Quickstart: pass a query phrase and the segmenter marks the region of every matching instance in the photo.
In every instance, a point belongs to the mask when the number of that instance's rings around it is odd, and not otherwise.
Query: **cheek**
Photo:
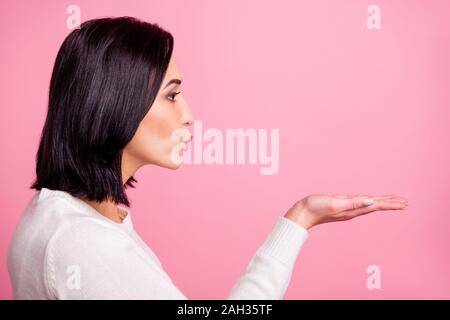
[[[145,158],[150,161],[154,161],[167,153],[169,153],[174,143],[171,139],[171,134],[177,127],[176,117],[170,109],[170,106],[152,106],[152,107],[140,124],[138,129],[129,146],[135,151],[133,153],[138,156]]]
[[[152,139],[159,140],[162,142],[170,142],[172,132],[176,129],[177,125],[176,116],[169,106],[161,106],[153,107],[148,113],[141,123],[147,135],[152,136]]]

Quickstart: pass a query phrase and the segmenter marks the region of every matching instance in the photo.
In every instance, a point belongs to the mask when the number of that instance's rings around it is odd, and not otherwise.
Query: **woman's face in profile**
[[[189,141],[191,136],[187,129],[181,132],[180,130],[192,124],[194,120],[188,105],[184,99],[181,89],[181,76],[175,60],[172,55],[167,70],[156,98],[149,111],[141,122],[135,134],[124,150],[122,163],[127,163],[133,167],[139,167],[146,164],[155,164],[164,167],[174,169],[179,167],[180,163],[174,159],[174,154],[178,154],[182,157],[182,151],[179,152],[180,146],[186,146],[179,143],[180,139],[175,139],[177,133],[184,132],[182,141]]]

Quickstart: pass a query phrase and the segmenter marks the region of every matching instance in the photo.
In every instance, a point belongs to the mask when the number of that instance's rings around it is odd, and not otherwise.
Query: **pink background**
[[[350,221],[323,225],[313,229],[299,256],[286,299],[336,298],[341,299],[450,298],[450,204],[448,200],[450,151],[450,1],[239,1],[31,1],[3,0],[0,15],[0,84],[1,96],[0,119],[0,173],[2,181],[0,185],[0,299],[12,298],[6,266],[6,252],[14,228],[24,207],[35,192],[27,188],[34,176],[34,159],[46,112],[49,81],[57,50],[68,33],[66,7],[71,4],[80,5],[82,21],[103,16],[131,15],[159,24],[174,34],[176,57],[184,78],[184,91],[196,120],[202,120],[204,128],[256,128],[280,128],[280,169],[276,176],[259,175],[259,165],[184,165],[177,172],[148,165],[137,172],[138,188],[128,192],[132,202],[131,208],[136,229],[157,254],[176,285],[191,299],[217,299],[225,297],[271,229],[277,216],[281,215],[296,201],[312,193],[375,194],[395,193],[409,200],[408,210],[379,212]],[[381,290],[368,290],[366,268],[372,263],[381,267]],[[368,30],[366,9],[371,3],[381,7],[381,30]]]

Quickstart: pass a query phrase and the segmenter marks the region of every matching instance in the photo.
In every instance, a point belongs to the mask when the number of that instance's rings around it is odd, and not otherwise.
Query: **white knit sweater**
[[[13,287],[14,298],[19,299],[188,299],[172,281],[163,268],[158,258],[134,230],[129,208],[120,207],[129,212],[122,225],[103,216],[88,204],[66,192],[44,188],[35,194],[28,204],[17,227],[10,245],[8,255],[8,268]],[[275,225],[263,243],[252,257],[245,271],[232,288],[227,299],[282,299],[289,284],[298,253],[308,236],[308,231],[292,221],[278,215]]]

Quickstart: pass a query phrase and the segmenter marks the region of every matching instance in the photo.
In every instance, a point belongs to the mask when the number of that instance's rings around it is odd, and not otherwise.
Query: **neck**
[[[125,212],[119,208],[118,208],[117,204],[111,201],[105,201],[99,202],[88,200],[83,200],[90,205],[98,212],[107,218],[117,223],[122,223],[126,215],[126,212]]]
[[[99,202],[88,200],[83,200],[87,203],[93,207],[94,209],[107,218],[117,223],[121,224],[128,213],[117,207],[119,206],[111,200],[106,200]],[[138,161],[136,161],[130,157],[124,151],[122,158],[122,181],[125,183],[137,170],[141,165]]]

